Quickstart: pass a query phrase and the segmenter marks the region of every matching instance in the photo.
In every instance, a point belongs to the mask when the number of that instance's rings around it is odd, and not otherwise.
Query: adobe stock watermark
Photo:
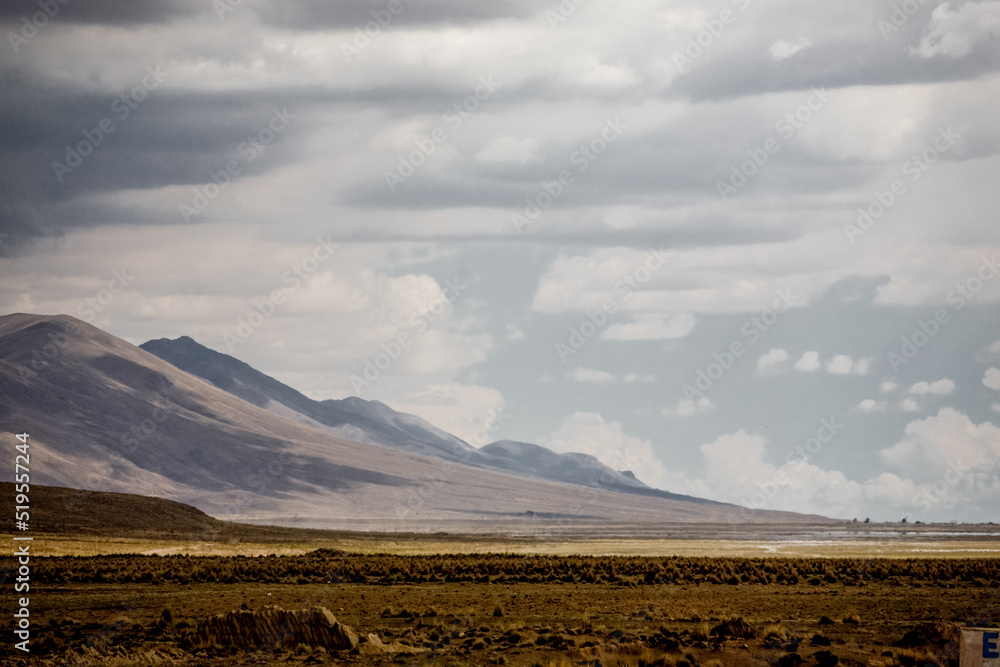
[[[224,20],[227,14],[236,11],[237,8],[243,5],[244,0],[213,0],[212,6],[215,10],[220,23]]]
[[[908,191],[908,187],[904,179],[898,178],[892,181],[886,190],[876,190],[873,194],[875,199],[866,206],[857,208],[858,217],[855,223],[845,223],[843,228],[849,242],[854,245],[858,236],[863,235],[895,205]],[[901,164],[900,168],[903,175],[908,177],[910,183],[917,183],[935,163],[957,143],[961,136],[950,127],[938,130],[938,135],[930,146]]]
[[[363,369],[360,374],[352,374],[349,379],[355,392],[359,393],[361,389],[369,386],[380,379],[385,371],[408,350],[419,337],[426,332],[435,321],[446,312],[447,305],[455,302],[469,287],[469,283],[463,283],[458,277],[444,281],[444,288],[441,295],[424,308],[414,317],[409,326],[401,329],[393,340],[381,343],[380,347],[382,351],[364,360]]]
[[[587,0],[562,0],[555,9],[546,10],[544,17],[550,29],[554,29],[574,15],[580,7],[586,4]]]
[[[765,509],[783,489],[791,484],[793,475],[801,474],[811,458],[816,455],[844,429],[844,425],[838,422],[835,416],[821,419],[814,435],[788,452],[785,457],[785,464],[791,468],[783,466],[775,470],[770,479],[753,482],[757,489],[749,497],[742,497],[740,501],[742,518],[746,519],[751,511]]]
[[[16,32],[8,31],[8,39],[14,52],[18,53],[21,47],[27,44],[43,29],[49,24],[50,20],[57,16],[62,6],[67,5],[71,0],[39,0],[36,5],[42,10],[29,16],[22,16],[20,24],[20,29]]]
[[[698,369],[694,383],[683,385],[682,392],[687,400],[704,397],[705,393],[734,365],[736,360],[741,357],[749,350],[749,346],[758,342],[765,333],[776,324],[782,315],[792,308],[799,297],[792,293],[791,289],[783,290],[775,290],[776,297],[770,307],[751,317],[740,327],[740,334],[749,340],[745,345],[740,339],[734,340],[724,351],[712,353],[714,361],[704,369]]]
[[[962,480],[964,475],[973,468],[963,465],[960,458],[948,461],[948,466],[941,478],[928,485],[922,485],[919,492],[914,496],[912,503],[921,511],[926,512],[931,510],[933,506],[942,502]]]
[[[286,473],[286,469],[301,464],[301,460],[295,457],[286,450],[282,450],[278,456],[272,456],[270,461],[256,467],[255,471],[247,476],[247,484],[254,493],[263,494]]]
[[[243,171],[244,166],[254,161],[280,134],[286,130],[297,117],[285,108],[280,110],[273,108],[270,120],[254,134],[250,135],[238,145],[236,151],[240,159],[231,159],[218,172],[209,171],[209,181],[193,189],[193,194],[190,204],[182,203],[178,205],[178,211],[185,223],[189,224],[193,216],[201,214]]]
[[[720,11],[718,17],[707,20],[702,29],[693,37],[688,37],[684,50],[673,54],[673,60],[679,72],[683,74],[688,72],[691,66],[713,46],[718,38],[722,36],[728,27],[736,22],[737,16],[731,9],[726,8]],[[730,0],[737,6],[740,11],[744,11],[750,7],[752,0]]]
[[[253,307],[247,315],[238,318],[234,333],[225,333],[223,337],[227,349],[231,355],[237,346],[247,341],[267,320],[271,318],[289,295],[300,287],[319,269],[320,265],[331,258],[333,252],[338,246],[331,241],[331,235],[327,234],[326,238],[319,237],[311,253],[293,265],[282,274],[282,283],[288,287],[274,289],[270,294],[253,300]]]
[[[47,341],[40,346],[32,349],[31,354],[31,359],[27,366],[19,363],[16,367],[19,376],[22,381],[35,378],[41,373],[51,367],[51,365],[63,352],[70,340],[70,336],[77,336],[80,332],[80,326],[72,321],[57,324],[63,331],[49,332],[46,337]]]
[[[395,192],[397,186],[403,183],[410,177],[436,153],[439,146],[448,142],[451,136],[445,128],[438,126],[428,134],[415,140],[416,149],[398,157],[396,170],[383,172],[386,183],[391,192]],[[456,131],[479,109],[480,105],[491,97],[503,85],[490,75],[480,77],[472,92],[459,102],[454,104],[442,114],[441,118],[451,129],[452,133]]]
[[[362,26],[355,28],[354,36],[350,43],[341,40],[340,49],[346,60],[349,63],[371,44],[393,21],[393,17],[399,15],[405,7],[402,0],[388,0],[384,9],[374,9],[370,12],[373,19]]]
[[[168,420],[173,411],[155,404],[149,417],[137,421],[127,430],[121,433],[119,440],[121,445],[120,453],[132,454],[156,433],[161,425]],[[173,386],[171,382],[167,381],[153,393],[159,399],[164,399],[163,394]]]
[[[405,505],[397,505],[396,510],[397,519],[404,519],[412,512],[417,512],[425,506],[429,500],[435,496],[439,489],[448,483],[449,474],[456,466],[466,464],[472,454],[471,450],[456,447],[454,454],[457,460],[445,459],[437,469],[422,478],[423,485],[411,491]],[[489,409],[487,418],[483,421],[483,426],[474,432],[472,440],[475,447],[481,448],[495,438],[495,434],[509,421],[510,415],[505,410],[505,406],[495,409]]]
[[[110,105],[111,116],[104,117],[90,130],[82,130],[83,140],[74,145],[67,145],[64,161],[52,161],[51,166],[58,182],[62,183],[66,175],[71,173],[83,163],[85,158],[92,154],[117,127],[116,122],[124,122],[154,90],[160,86],[167,74],[158,65],[146,67],[146,74],[140,82],[130,90],[121,94]]]
[[[768,137],[760,147],[746,150],[748,158],[740,163],[731,165],[728,182],[717,180],[716,187],[723,201],[727,201],[730,196],[735,194],[768,163],[770,157],[781,149],[781,142],[773,137]],[[789,140],[813,118],[815,112],[819,111],[833,95],[822,88],[811,88],[811,93],[804,103],[791,112],[784,114],[774,123],[774,128],[785,141]]]
[[[938,308],[931,318],[918,320],[916,329],[909,335],[901,337],[901,343],[899,349],[888,352],[887,359],[894,373],[903,365],[908,363],[939,334],[942,328],[951,321],[952,314],[946,308]],[[946,302],[951,305],[952,313],[960,312],[1000,271],[996,253],[991,258],[983,257],[976,272],[964,281],[955,285],[946,295]]]
[[[135,278],[135,276],[128,274],[124,267],[119,271],[114,269],[107,283],[107,287],[100,290],[93,296],[85,299],[78,305],[77,310],[79,318],[88,323],[93,323],[98,313],[102,312],[106,308],[111,305],[117,295],[122,293]]]
[[[17,370],[20,378],[24,380],[35,378],[43,371],[47,370],[64,351],[69,342],[71,336],[76,337],[80,332],[80,325],[72,321],[59,324],[61,331],[47,333],[48,342],[32,350],[30,365],[17,364]],[[113,270],[105,288],[101,289],[95,294],[82,300],[78,306],[77,311],[80,319],[92,324],[96,316],[111,305],[117,295],[121,294],[135,278],[124,267],[121,271]]]
[[[631,446],[615,448],[613,456],[608,463],[601,462],[604,466],[599,475],[588,484],[574,484],[574,502],[565,509],[560,517],[548,520],[539,527],[530,524],[527,534],[536,539],[559,539],[565,536],[565,528],[572,530],[576,522],[574,515],[584,515],[602,502],[602,494],[610,492],[620,492],[620,479],[614,474],[624,471],[640,470],[643,463],[643,457],[639,456]]]
[[[653,274],[665,266],[666,260],[674,254],[661,248],[650,248],[647,256],[643,263],[617,281],[613,286],[614,296],[604,300],[599,308],[593,311],[586,311],[586,318],[578,325],[570,327],[567,340],[555,343],[555,352],[564,365],[569,358],[585,346],[588,341],[599,333],[619,310],[622,304],[627,301],[651,279]]]
[[[888,20],[881,19],[876,23],[882,35],[884,41],[888,41],[889,37],[898,31],[909,22],[910,18],[914,16],[922,5],[926,4],[928,0],[903,0],[903,2],[894,4]]]
[[[511,221],[516,231],[520,232],[538,220],[542,213],[553,205],[556,200],[563,195],[566,190],[576,179],[571,169],[562,169],[553,181],[543,182],[536,194],[525,198],[525,206],[522,211],[511,215]],[[575,167],[577,174],[585,172],[608,148],[611,144],[618,140],[628,125],[624,123],[617,116],[613,119],[605,119],[605,125],[599,133],[587,143],[579,145],[569,157],[570,164]]]

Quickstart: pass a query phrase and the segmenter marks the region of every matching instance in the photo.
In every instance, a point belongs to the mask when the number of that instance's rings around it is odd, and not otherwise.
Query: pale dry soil
[[[227,556],[302,555],[320,548],[328,548],[363,554],[431,555],[443,553],[464,554],[507,553],[549,555],[697,556],[718,557],[945,558],[1000,558],[1000,540],[946,540],[902,541],[886,539],[874,540],[853,540],[747,541],[700,539],[625,539],[525,540],[484,539],[465,542],[438,539],[400,540],[391,538],[319,540],[277,543],[184,541],[49,535],[36,535],[32,543],[33,553],[48,556],[88,556],[113,554]]]

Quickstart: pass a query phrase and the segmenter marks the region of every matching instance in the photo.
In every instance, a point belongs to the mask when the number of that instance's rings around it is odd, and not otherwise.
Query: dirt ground
[[[947,624],[996,624],[1000,619],[1000,588],[965,583],[916,581],[904,586],[897,582],[756,584],[515,583],[444,582],[388,585],[347,583],[40,584],[32,590],[33,652],[27,659],[5,649],[2,664],[49,665],[243,665],[343,664],[348,665],[796,665],[882,665],[948,664],[954,650],[945,638],[930,636],[923,646],[908,649],[892,646],[918,625],[934,622],[947,633]],[[184,651],[184,640],[206,616],[243,608],[254,609],[273,604],[292,610],[324,605],[363,638],[357,652],[333,654],[303,646],[285,651],[264,650],[249,654],[232,649]],[[394,652],[387,652],[366,639],[372,633]],[[723,621],[736,618],[746,621],[720,630]]]

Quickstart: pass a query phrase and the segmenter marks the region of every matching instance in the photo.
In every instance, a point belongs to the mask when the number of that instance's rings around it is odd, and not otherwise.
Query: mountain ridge
[[[155,496],[192,505],[216,518],[320,528],[347,526],[360,530],[410,530],[453,522],[486,527],[499,520],[525,523],[529,514],[608,522],[672,522],[741,523],[833,521],[822,517],[633,495],[487,470],[404,451],[385,456],[386,448],[339,438],[262,409],[119,338],[72,317],[16,314],[0,317],[0,443],[13,449],[15,433],[30,433],[32,483],[44,485]]]
[[[477,449],[414,415],[400,412],[381,402],[353,396],[342,399],[314,400],[236,358],[204,346],[187,335],[172,340],[167,338],[151,340],[138,346],[166,361],[260,407],[343,437],[400,450],[435,456],[454,462],[526,476],[636,494],[709,503],[718,502],[649,487],[629,472],[617,471],[601,463],[593,456],[574,452],[558,453],[539,445],[523,443],[516,453],[494,442]]]

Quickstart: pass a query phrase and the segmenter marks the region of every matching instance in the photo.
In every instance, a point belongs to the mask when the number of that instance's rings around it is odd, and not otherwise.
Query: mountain
[[[400,450],[387,457],[385,447],[351,441],[266,411],[125,341],[72,317],[17,314],[0,317],[0,445],[14,452],[15,433],[29,433],[31,481],[36,484],[155,496],[187,503],[215,517],[262,523],[295,523],[300,526],[419,530],[462,522],[491,527],[498,521],[536,522],[538,517],[606,522],[767,522],[824,520],[792,513],[747,510],[732,506],[635,495],[509,474]]]
[[[504,440],[485,445],[480,451],[490,456],[492,461],[499,461],[495,467],[509,470],[520,475],[530,475],[544,479],[552,479],[592,487],[645,496],[676,499],[699,503],[719,504],[714,501],[670,492],[649,487],[637,479],[631,471],[616,471],[603,464],[594,456],[581,453],[558,453],[535,444]]]
[[[182,370],[197,376],[248,402],[294,421],[312,426],[330,434],[360,442],[385,446],[456,461],[483,463],[485,459],[474,447],[415,416],[397,412],[380,402],[353,397],[340,400],[316,401],[231,356],[217,352],[198,343],[189,337],[183,336],[174,340],[162,339],[148,341],[139,347]]]
[[[328,433],[353,440],[436,457],[485,469],[500,470],[518,475],[656,497],[683,499],[706,503],[713,502],[651,488],[639,481],[632,473],[615,471],[589,455],[573,453],[560,454],[538,445],[505,441],[490,444],[478,449],[430,424],[420,417],[396,411],[382,402],[351,397],[340,400],[316,401],[233,357],[210,349],[185,336],[172,340],[164,338],[143,343],[140,347],[181,369],[206,380],[218,387],[271,412],[320,429]]]

